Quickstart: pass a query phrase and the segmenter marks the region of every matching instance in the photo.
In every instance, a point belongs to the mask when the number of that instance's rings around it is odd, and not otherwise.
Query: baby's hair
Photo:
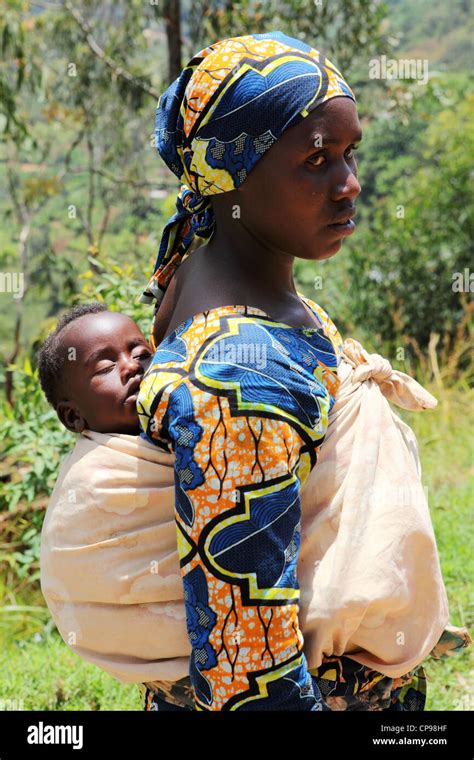
[[[61,316],[54,331],[46,338],[39,349],[37,357],[39,378],[41,387],[49,403],[56,409],[58,401],[58,393],[67,354],[61,338],[65,327],[84,315],[93,314],[108,311],[107,305],[99,302],[93,302],[88,304],[77,304]]]

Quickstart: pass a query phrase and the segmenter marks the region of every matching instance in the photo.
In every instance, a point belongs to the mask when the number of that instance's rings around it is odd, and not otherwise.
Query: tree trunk
[[[164,18],[168,45],[168,83],[171,84],[180,74],[182,69],[181,58],[180,14],[180,0],[167,0],[164,4],[163,17]]]

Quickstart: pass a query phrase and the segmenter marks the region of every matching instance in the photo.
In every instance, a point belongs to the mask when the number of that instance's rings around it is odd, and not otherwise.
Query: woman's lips
[[[340,236],[349,236],[354,232],[355,228],[355,224],[353,220],[349,218],[346,222],[333,224],[328,225],[329,229],[330,229]]]
[[[129,404],[130,403],[136,404],[138,393],[134,393],[126,398],[125,403]]]

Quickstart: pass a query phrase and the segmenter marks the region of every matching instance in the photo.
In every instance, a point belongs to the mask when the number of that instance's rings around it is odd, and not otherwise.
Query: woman
[[[339,384],[337,371],[342,349],[341,335],[323,309],[297,292],[293,277],[293,259],[321,260],[338,253],[344,237],[354,231],[355,201],[360,191],[354,152],[362,137],[353,93],[336,68],[319,51],[278,31],[223,40],[199,52],[159,100],[156,131],[158,150],[170,169],[185,182],[177,199],[177,212],[165,227],[154,272],[141,301],[155,304],[154,359],[143,381],[137,404],[144,435],[164,450],[175,452],[176,522],[189,639],[193,649],[189,677],[171,686],[146,691],[147,709],[250,710],[327,710],[324,685],[331,681],[331,694],[350,703],[361,690],[382,709],[423,709],[425,696],[422,667],[396,682],[345,657],[329,657],[316,674],[308,670],[298,618],[299,589],[296,574],[300,536],[300,490],[316,461]],[[361,700],[350,709],[370,709]]]

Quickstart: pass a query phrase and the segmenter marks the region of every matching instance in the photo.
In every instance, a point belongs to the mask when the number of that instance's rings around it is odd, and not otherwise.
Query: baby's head
[[[150,362],[152,350],[144,336],[132,319],[119,313],[109,311],[104,304],[96,303],[75,306],[61,317],[55,330],[44,342],[38,354],[38,367],[41,386],[49,402],[55,409],[62,424],[71,431],[80,433],[84,429],[107,433],[125,433],[134,435],[140,432],[136,402],[136,397],[142,377]]]

